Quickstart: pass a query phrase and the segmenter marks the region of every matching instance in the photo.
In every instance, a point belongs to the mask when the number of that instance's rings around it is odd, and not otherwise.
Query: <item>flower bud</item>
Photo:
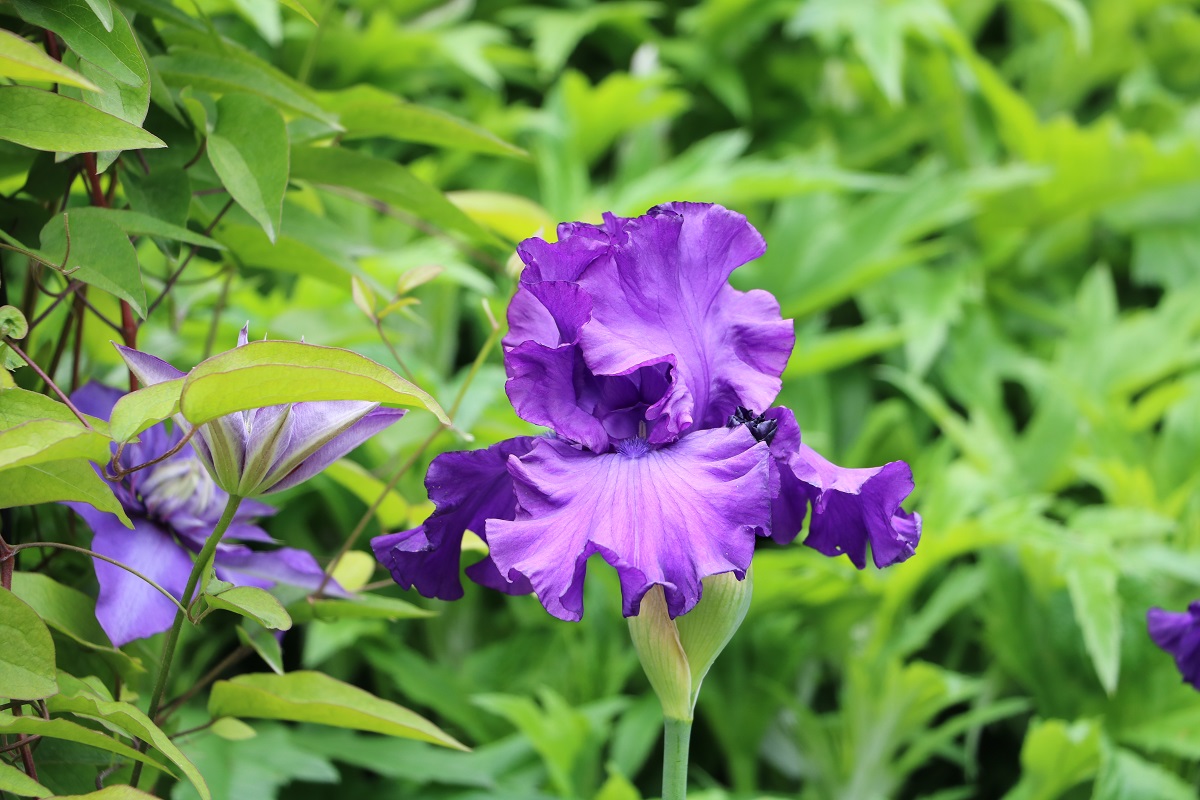
[[[745,617],[749,607],[752,593],[752,575],[749,570],[744,580],[738,580],[733,573],[725,573],[704,578],[702,598],[692,611],[673,620],[669,616],[661,586],[655,586],[643,596],[639,615],[628,619],[633,642],[646,675],[661,702],[665,718],[691,722],[702,681],[720,653],[728,643]]]

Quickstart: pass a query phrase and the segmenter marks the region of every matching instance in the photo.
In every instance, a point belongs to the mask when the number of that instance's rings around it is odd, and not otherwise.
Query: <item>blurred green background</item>
[[[513,243],[562,221],[637,214],[663,200],[715,201],[747,214],[769,242],[766,256],[734,274],[735,285],[773,291],[798,334],[782,393],[812,445],[846,467],[904,459],[913,465],[925,534],[913,560],[881,573],[799,547],[759,549],[752,612],[703,685],[691,760],[696,800],[770,797],[827,800],[998,798],[1195,799],[1200,778],[1200,699],[1145,633],[1148,606],[1182,610],[1200,585],[1200,3],[1177,0],[737,0],[525,3],[496,0],[303,0],[317,26],[277,0],[120,1],[171,89],[192,85],[197,106],[224,84],[194,65],[202,54],[276,68],[264,74],[341,119],[342,133],[304,114],[286,113],[291,146],[330,141],[408,169],[338,181],[293,158],[278,240],[272,245],[251,216],[234,207],[212,233],[229,251],[206,251],[141,333],[141,347],[184,366],[233,343],[238,329],[350,348],[412,374],[448,408],[470,375],[456,421],[410,468],[398,490],[407,503],[367,533],[425,518],[424,468],[438,451],[483,446],[532,429],[512,414],[496,347],[471,371],[488,336],[514,287]],[[632,653],[612,570],[594,561],[582,623],[554,621],[532,598],[504,598],[473,586],[431,620],[316,622],[283,641],[288,667],[316,667],[417,709],[476,748],[470,755],[345,731],[257,723],[258,737],[234,743],[207,733],[181,740],[221,798],[323,797],[631,800],[658,795],[661,714]],[[366,507],[343,469],[282,497],[267,530],[285,542],[330,557]],[[435,430],[432,416],[415,414],[359,451],[355,460],[385,479]],[[156,172],[183,164],[197,151],[189,129],[153,104],[146,125],[172,146],[144,154]],[[226,201],[206,159],[193,170],[191,219],[206,225]],[[231,628],[191,642],[180,672],[197,676],[236,641]],[[125,381],[99,324],[85,331],[85,373]],[[21,188],[30,152],[2,145],[0,191]],[[167,270],[149,243],[138,250],[147,275]],[[260,76],[268,100],[290,102]],[[35,347],[53,348],[51,324]]]

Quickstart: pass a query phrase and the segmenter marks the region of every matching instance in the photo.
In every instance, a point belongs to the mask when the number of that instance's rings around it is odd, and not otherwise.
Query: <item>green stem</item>
[[[686,800],[687,784],[689,745],[692,726],[692,722],[667,717],[665,721],[664,734],[664,751],[662,800]]]
[[[225,508],[220,518],[196,559],[186,584],[182,599],[183,610],[190,606],[197,586],[202,576],[207,573],[218,544],[231,523],[242,500],[239,496],[229,495]],[[159,711],[165,691],[170,669],[186,613],[181,609],[177,613],[164,645],[156,682],[151,698],[148,715],[151,720],[155,719]],[[139,761],[134,768],[130,784],[136,787],[142,770],[142,765]]]

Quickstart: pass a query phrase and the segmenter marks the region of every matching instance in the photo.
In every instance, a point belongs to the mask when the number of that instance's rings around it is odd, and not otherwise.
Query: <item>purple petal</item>
[[[772,538],[781,543],[790,542],[800,530],[807,505],[811,504],[813,516],[805,544],[830,557],[845,554],[860,569],[865,567],[868,542],[875,564],[879,569],[912,557],[920,537],[921,517],[899,508],[914,487],[911,470],[905,462],[894,462],[875,468],[849,469],[837,467],[801,441],[799,429],[791,410],[777,407],[764,415],[779,422],[771,447],[778,472],[778,492],[772,502]]]
[[[125,393],[119,390],[94,381],[90,381],[69,395],[72,402],[82,413],[104,420],[108,420],[116,403]]]
[[[505,361],[509,377],[505,389],[518,415],[529,422],[551,428],[560,436],[582,444],[594,452],[603,452],[608,449],[609,435],[601,421],[583,407],[575,386],[575,372],[581,368],[586,370],[580,350],[575,344],[551,348],[529,340],[506,352]]]
[[[218,545],[214,561],[218,577],[239,586],[250,586],[267,589],[279,584],[298,587],[310,591],[317,589],[324,579],[324,572],[314,557],[306,551],[292,548],[284,548],[268,551],[255,551],[242,545]],[[331,580],[326,586],[325,593],[342,596],[348,595],[337,583]]]
[[[359,403],[334,401],[328,402],[296,403],[292,408],[292,424],[295,432],[288,449],[258,490],[262,493],[282,491],[308,480],[376,434],[400,420],[406,410],[378,407],[364,414],[350,413],[348,407]],[[358,417],[347,425],[346,419]]]
[[[686,614],[700,598],[702,578],[730,571],[742,578],[751,561],[756,533],[768,530],[770,520],[769,451],[742,428],[699,431],[660,449],[624,445],[616,452],[598,455],[575,449],[560,440],[539,440],[527,455],[508,459],[519,506],[515,521],[489,519],[486,530],[491,556],[503,576],[528,578],[547,611],[564,620],[579,620],[583,613],[583,582],[587,558],[597,552],[619,572],[626,617],[638,613],[642,596],[655,584],[663,585],[670,615]]]
[[[296,431],[292,416],[294,405],[289,404],[258,408],[246,412],[247,432],[245,459],[238,490],[240,496],[252,496],[260,493],[260,487],[265,484],[281,458],[294,451],[292,444]],[[303,454],[296,454],[302,460]]]
[[[133,517],[134,530],[126,529],[114,515],[98,512],[89,513],[77,508],[94,533],[92,550],[121,562],[155,581],[177,598],[181,597],[193,564],[192,556],[167,532],[144,518]],[[93,558],[99,589],[96,611],[97,619],[116,647],[136,639],[148,637],[167,630],[173,622],[177,609],[167,598],[140,578],[123,569],[104,561]]]
[[[165,361],[154,356],[122,345],[116,345],[117,349],[129,368],[144,386],[154,385],[178,378],[183,377],[186,373],[180,371]]]
[[[1169,612],[1159,608],[1151,608],[1147,613],[1147,624],[1151,639],[1157,646],[1172,655],[1184,681],[1200,690],[1200,600],[1190,604],[1188,612]]]
[[[444,453],[433,460],[425,480],[428,495],[437,508],[423,525],[415,529],[376,537],[370,542],[377,559],[391,574],[394,580],[405,589],[415,588],[426,597],[453,600],[464,595],[460,580],[461,540],[466,529],[485,537],[485,521],[491,519],[512,519],[516,511],[516,500],[507,466],[508,457],[528,453],[535,440],[530,437],[520,437],[501,442],[483,450]],[[511,593],[528,593],[532,588],[519,579],[513,586],[485,560],[467,569],[471,578],[484,585]]]

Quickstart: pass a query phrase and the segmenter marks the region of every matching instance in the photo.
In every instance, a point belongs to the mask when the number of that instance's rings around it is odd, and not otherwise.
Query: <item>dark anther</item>
[[[742,406],[738,406],[727,422],[727,427],[731,428],[745,424],[756,440],[770,444],[776,432],[778,424],[776,420],[766,418],[762,415],[757,415],[752,411]]]

